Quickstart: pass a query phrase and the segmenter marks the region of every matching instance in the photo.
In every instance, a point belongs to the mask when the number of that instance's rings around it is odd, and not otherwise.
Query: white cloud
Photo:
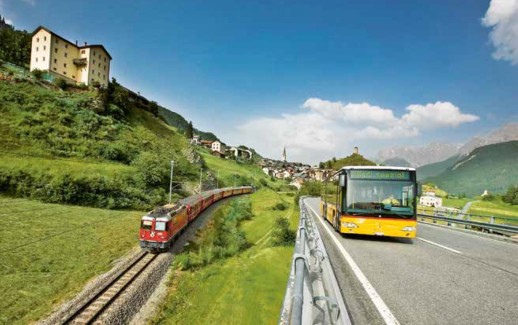
[[[35,6],[36,4],[36,0],[21,0],[24,2],[32,6]]]
[[[485,16],[482,20],[482,24],[487,27],[492,27],[492,31],[490,33],[490,39],[495,48],[493,55],[494,58],[499,60],[501,59],[509,61],[514,65],[518,65],[518,0],[492,0]]]
[[[458,107],[449,102],[437,102],[432,104],[421,105],[415,104],[409,106],[405,109],[411,113],[403,115],[402,120],[406,125],[426,129],[431,129],[441,127],[456,127],[462,123],[471,122],[479,120],[479,117],[474,115],[461,113]]]
[[[342,102],[332,102],[316,98],[310,98],[304,102],[302,107],[321,114],[328,118],[338,118],[351,123],[370,123],[368,122],[387,124],[394,123],[396,120],[393,114],[392,110],[382,108],[377,106],[373,106],[367,103],[349,103],[344,105]]]
[[[284,145],[288,148],[289,160],[315,163],[333,156],[343,156],[348,155],[357,143],[373,143],[378,141],[398,139],[418,136],[421,130],[427,130],[444,127],[455,127],[463,123],[477,121],[478,117],[473,115],[461,113],[460,109],[451,103],[447,102],[439,102],[423,105],[414,104],[407,107],[408,113],[399,118],[395,116],[392,110],[364,103],[346,103],[329,101],[318,98],[310,98],[303,103],[302,108],[306,111],[296,114],[283,114],[279,117],[263,117],[250,120],[233,130],[220,133],[233,144],[245,144],[252,147],[265,156],[279,159]]]

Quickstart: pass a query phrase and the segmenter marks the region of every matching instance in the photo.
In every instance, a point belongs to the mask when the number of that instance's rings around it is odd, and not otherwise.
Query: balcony
[[[87,58],[75,58],[77,59],[73,59],[73,64],[79,67],[83,67],[87,66]]]

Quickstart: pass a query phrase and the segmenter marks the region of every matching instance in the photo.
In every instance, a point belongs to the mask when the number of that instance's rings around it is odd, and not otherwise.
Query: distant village
[[[291,185],[299,189],[305,181],[324,181],[324,176],[329,170],[313,167],[309,165],[296,162],[288,162],[285,147],[282,154],[282,160],[278,160],[263,158],[259,163],[264,173],[274,178],[289,180]],[[220,141],[200,140],[200,135],[194,135],[191,141],[192,144],[205,147],[210,150],[214,156],[226,159],[231,159],[252,160],[253,156],[252,150],[241,146],[237,147],[231,146],[227,146]]]

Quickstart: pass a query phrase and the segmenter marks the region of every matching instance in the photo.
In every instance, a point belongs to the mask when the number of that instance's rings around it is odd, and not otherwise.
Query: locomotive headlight
[[[349,222],[343,222],[342,225],[343,227],[350,228],[358,228],[358,227],[355,223]]]
[[[412,232],[416,230],[416,228],[412,226],[407,226],[403,228],[402,227],[402,231],[408,232]]]

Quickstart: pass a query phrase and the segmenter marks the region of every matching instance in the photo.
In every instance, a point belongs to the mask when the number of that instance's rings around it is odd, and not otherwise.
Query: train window
[[[165,231],[166,229],[166,223],[164,222],[156,222],[155,226],[155,230],[158,231]]]
[[[152,221],[148,220],[143,220],[141,224],[141,229],[150,230],[152,229]]]

